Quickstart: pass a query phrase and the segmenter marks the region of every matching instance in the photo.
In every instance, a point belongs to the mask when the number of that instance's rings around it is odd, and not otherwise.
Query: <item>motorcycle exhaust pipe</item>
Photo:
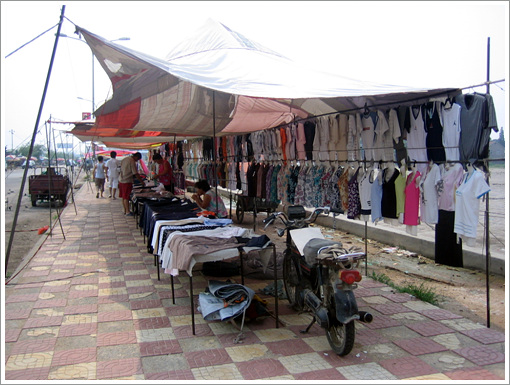
[[[321,302],[319,298],[309,289],[305,289],[304,294],[304,301],[305,305],[309,307],[313,311],[315,318],[319,325],[323,328],[329,328],[329,321],[328,314],[327,310],[323,307]]]
[[[359,313],[358,313],[360,317],[359,321],[366,323],[371,323],[373,320],[373,316],[372,314],[365,311],[359,311]]]

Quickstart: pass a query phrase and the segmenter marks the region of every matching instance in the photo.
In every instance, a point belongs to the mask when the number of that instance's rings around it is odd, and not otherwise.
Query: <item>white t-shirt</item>
[[[368,160],[380,160],[375,158],[374,148],[375,134],[375,126],[372,118],[370,115],[366,117],[362,114],[357,122],[361,125],[358,129],[361,133],[362,144],[365,154],[365,159]]]
[[[461,184],[456,191],[454,232],[460,237],[468,241],[476,239],[479,211],[479,199],[490,191],[490,187],[485,180],[484,174],[474,168],[472,174],[466,173]]]
[[[459,160],[459,147],[461,131],[460,118],[461,107],[459,104],[453,103],[451,108],[447,109],[441,104],[441,118],[443,126],[442,142],[445,149],[446,159],[454,161]]]
[[[109,178],[114,179],[118,179],[120,174],[120,162],[115,158],[111,158],[106,162],[106,166],[108,169],[108,174]]]
[[[438,224],[438,195],[436,186],[437,186],[441,179],[440,170],[438,164],[433,164],[432,166],[420,183],[422,189],[420,211],[420,217],[423,222],[430,224]]]

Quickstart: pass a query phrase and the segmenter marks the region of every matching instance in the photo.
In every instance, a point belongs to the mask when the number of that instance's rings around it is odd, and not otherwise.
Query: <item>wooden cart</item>
[[[32,175],[29,178],[29,193],[31,197],[32,206],[36,206],[38,200],[51,202],[60,201],[63,207],[67,200],[67,196],[70,186],[69,177],[56,173],[55,168],[47,168],[46,174]]]

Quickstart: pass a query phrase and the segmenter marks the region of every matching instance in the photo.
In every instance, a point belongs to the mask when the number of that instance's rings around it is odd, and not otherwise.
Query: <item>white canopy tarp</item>
[[[372,106],[395,104],[417,104],[448,93],[452,96],[460,92],[457,88],[429,89],[377,84],[326,73],[307,68],[275,52],[270,50],[215,21],[209,20],[197,33],[175,46],[164,60],[118,45],[79,27],[77,31],[81,33],[113,83],[113,97],[96,111],[96,129],[115,129],[172,133],[170,135],[187,135],[210,136],[258,131],[291,122],[295,119],[362,108],[366,104]]]

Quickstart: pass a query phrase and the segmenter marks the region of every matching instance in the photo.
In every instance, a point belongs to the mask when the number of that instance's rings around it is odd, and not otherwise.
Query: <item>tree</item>
[[[500,131],[500,134],[498,140],[497,138],[497,142],[501,144],[504,148],[505,144],[504,131],[503,126]]]
[[[34,147],[32,152],[32,156],[39,158],[42,157],[47,157],[47,149],[44,145],[40,144],[34,144]],[[19,147],[18,149],[18,153],[26,157],[27,157],[30,149],[30,144],[26,144],[24,145]]]

